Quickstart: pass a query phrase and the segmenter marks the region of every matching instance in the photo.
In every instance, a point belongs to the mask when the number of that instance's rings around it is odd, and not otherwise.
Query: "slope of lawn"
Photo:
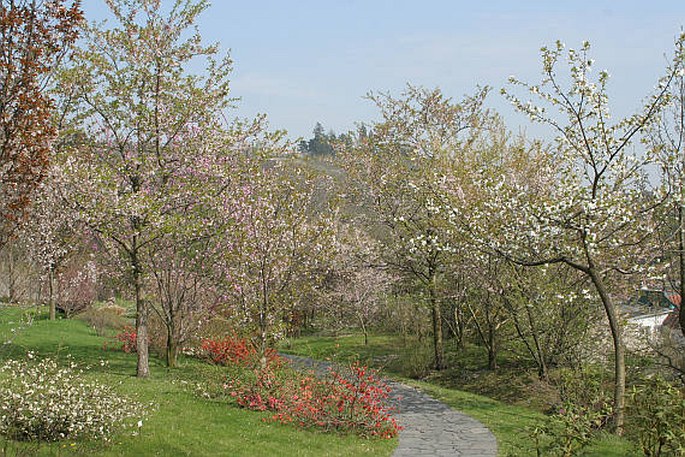
[[[326,360],[345,362],[358,359],[383,368],[392,377],[422,390],[433,397],[442,401],[450,406],[471,416],[485,424],[497,438],[499,451],[498,455],[503,457],[516,456],[535,456],[536,452],[530,431],[544,423],[545,417],[542,413],[526,407],[507,404],[487,397],[451,388],[442,387],[432,382],[423,382],[406,378],[407,360],[398,353],[414,345],[401,341],[400,337],[384,335],[370,335],[369,344],[365,346],[363,342],[363,336],[358,334],[348,334],[335,337],[309,336],[290,340],[282,348],[282,352]],[[610,435],[602,435],[579,455],[587,457],[627,457],[640,455],[627,440]],[[520,403],[526,403],[524,398]],[[503,385],[501,389],[508,388]]]
[[[34,351],[40,356],[64,357],[69,353],[79,364],[91,366],[90,375],[115,387],[117,391],[146,405],[150,404],[139,435],[135,436],[130,432],[116,436],[112,444],[85,442],[66,442],[44,445],[37,449],[33,446],[19,443],[2,443],[10,449],[7,455],[88,455],[115,456],[271,456],[276,455],[299,456],[386,456],[391,454],[398,440],[374,440],[303,430],[288,426],[262,422],[264,414],[235,408],[220,402],[202,398],[194,393],[196,383],[201,383],[200,374],[205,372],[197,361],[185,359],[180,369],[168,371],[159,359],[151,358],[151,379],[141,380],[135,378],[135,355],[112,350],[103,351],[103,344],[107,339],[97,336],[93,330],[80,320],[59,320],[51,322],[39,317],[28,328],[11,331],[20,327],[23,311],[17,308],[0,305],[0,339],[4,342],[11,338],[12,343],[0,345],[0,362],[9,358],[24,357],[27,351]]]

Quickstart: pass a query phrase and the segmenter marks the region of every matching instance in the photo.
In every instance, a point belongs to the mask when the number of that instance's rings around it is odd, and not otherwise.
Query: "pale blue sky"
[[[512,129],[517,129],[523,122],[500,97],[498,93],[510,74],[535,82],[539,74],[539,48],[559,40],[575,48],[586,38],[592,43],[597,68],[609,70],[616,115],[626,114],[637,108],[663,73],[676,36],[685,22],[685,0],[662,1],[606,0],[587,1],[497,0],[470,1],[454,0],[336,0],[214,0],[201,18],[199,28],[207,41],[219,41],[224,49],[230,49],[235,62],[232,95],[242,98],[234,115],[247,117],[266,112],[273,128],[286,128],[292,137],[309,137],[315,121],[339,133],[354,127],[355,122],[377,120],[377,111],[363,96],[369,91],[389,91],[399,95],[406,83],[432,88],[438,87],[455,99],[473,91],[477,84],[495,87],[489,104],[502,113]],[[85,15],[92,19],[102,18],[103,0],[84,0]]]

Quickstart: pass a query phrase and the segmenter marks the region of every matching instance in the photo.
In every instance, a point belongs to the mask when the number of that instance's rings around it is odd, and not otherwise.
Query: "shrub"
[[[105,341],[103,345],[103,349],[106,350],[110,348],[110,343],[114,343],[117,347],[116,348],[128,353],[137,353],[137,333],[136,328],[130,325],[125,325],[121,331],[108,341]],[[149,350],[154,351],[159,354],[164,354],[166,341],[164,339],[165,337],[155,330],[150,324],[153,320],[151,318],[148,322],[148,344]]]
[[[204,339],[201,344],[201,351],[202,357],[218,365],[235,365],[243,367],[256,367],[259,362],[257,352],[252,344],[247,339],[232,335],[219,340],[213,339]],[[273,348],[269,348],[266,353],[267,365],[271,365],[280,361],[277,353]]]
[[[564,369],[556,371],[553,375],[552,381],[558,391],[561,400],[551,413],[544,425],[534,429],[531,434],[534,441],[538,455],[571,457],[576,455],[591,442],[594,433],[602,429],[608,424],[613,412],[611,397],[609,392],[606,374],[600,367],[590,366],[585,366],[578,370]]]
[[[81,264],[80,259],[76,259],[66,264],[57,276],[58,289],[59,293],[56,296],[57,308],[64,312],[66,317],[68,318],[85,310],[92,306],[97,295],[97,286],[98,272],[96,262],[90,261]]]
[[[120,349],[127,353],[134,353],[137,351],[137,347],[136,343],[137,335],[136,329],[132,326],[125,326],[122,331],[115,335],[114,338],[115,341],[121,344]],[[105,342],[104,348],[107,349],[107,343]]]
[[[419,343],[411,345],[403,350],[399,358],[391,364],[392,368],[412,379],[422,379],[430,374],[434,364],[433,357],[433,351],[431,347],[425,344]]]
[[[168,330],[164,320],[158,312],[152,312],[148,317],[147,325],[149,350],[164,358],[166,357],[167,346]],[[179,337],[177,334],[177,343]]]
[[[275,412],[269,420],[294,425],[305,428],[315,428],[353,433],[363,436],[390,438],[396,436],[400,428],[395,419],[391,416],[392,408],[387,405],[390,388],[378,377],[376,372],[358,364],[354,364],[344,373],[332,369],[325,378],[318,378],[310,373],[300,373],[288,368],[268,368],[264,370],[256,370],[241,378],[228,379],[224,388],[239,406],[254,410]]]
[[[612,383],[605,370],[600,367],[590,366],[585,366],[579,369],[562,369],[557,372],[558,379],[553,381],[558,389],[562,406],[556,410],[569,410],[568,405],[571,411],[582,411],[585,416],[591,416],[596,429],[604,428],[610,421],[613,414]]]
[[[637,441],[645,456],[656,457],[666,455],[685,455],[685,424],[683,420],[685,416],[685,399],[682,392],[666,381],[659,377],[654,377],[638,387],[634,387],[631,393],[627,417],[629,435]]]
[[[9,360],[0,367],[3,382],[0,391],[0,434],[11,439],[25,441],[55,441],[64,439],[93,438],[107,441],[116,430],[129,424],[143,411],[140,405],[120,396],[108,387],[85,379],[82,372],[75,363],[71,362],[66,366],[60,367],[56,361],[48,358],[37,362],[30,352],[26,361]]]
[[[98,336],[103,336],[111,329],[119,330],[125,327],[128,321],[127,319],[123,317],[124,308],[114,305],[110,306],[105,306],[98,308],[93,307],[88,309],[79,315],[78,318],[84,321],[95,330]]]
[[[603,423],[605,419],[605,413],[596,411],[590,408],[576,405],[567,401],[556,413],[548,417],[547,421],[544,425],[533,430],[532,434],[536,447],[538,455],[570,457],[574,456],[591,442],[593,434]]]

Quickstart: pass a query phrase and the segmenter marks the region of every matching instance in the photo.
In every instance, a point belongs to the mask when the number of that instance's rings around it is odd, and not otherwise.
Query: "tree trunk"
[[[265,370],[267,368],[268,362],[266,354],[268,349],[267,342],[267,333],[265,328],[260,329],[260,339],[258,351],[259,362],[261,370]]]
[[[444,331],[448,332],[449,337],[453,339],[457,348],[463,349],[464,345],[464,332],[465,328],[463,316],[463,309],[462,309],[459,301],[455,299],[455,300],[451,302],[451,306],[449,312],[449,316],[444,319],[443,326]]]
[[[267,290],[266,283],[264,282],[263,290],[264,294],[263,298],[262,307],[259,313],[259,340],[257,350],[258,351],[257,355],[261,370],[265,370],[268,364],[266,355],[268,347],[268,327],[267,318],[268,303],[266,294]]]
[[[167,324],[167,333],[166,356],[166,362],[168,368],[177,368],[177,363],[178,345],[175,336],[175,331],[173,323],[169,323],[171,324]]]
[[[498,369],[497,360],[497,355],[495,343],[492,333],[491,332],[490,337],[490,342],[488,345],[488,369],[494,371]]]
[[[679,262],[680,284],[679,291],[680,295],[679,314],[679,323],[682,334],[685,336],[685,306],[683,306],[683,297],[685,297],[685,205],[680,205],[678,209],[679,235]]]
[[[14,253],[11,245],[8,251],[8,299],[9,303],[13,304],[17,302],[16,280],[15,276]]]
[[[364,338],[364,346],[368,346],[368,332],[367,327],[365,323],[365,321],[363,317],[360,316],[358,317],[363,334]]]
[[[496,333],[497,331],[496,324],[491,321],[491,316],[489,310],[489,303],[486,309],[486,314],[488,330],[488,342],[487,346],[488,352],[488,368],[493,371],[498,369],[497,360],[497,346]]]
[[[608,319],[611,332],[614,350],[614,413],[614,421],[615,431],[618,436],[623,435],[624,427],[625,393],[626,372],[625,361],[625,349],[623,343],[620,325],[615,309],[602,279],[593,267],[589,267],[588,273],[599,295],[605,310]]]
[[[437,300],[435,289],[435,277],[433,276],[429,286],[429,296],[432,313],[434,351],[435,363],[435,370],[442,370],[445,368],[444,357],[444,351],[442,329],[442,318],[439,300]]]
[[[464,350],[465,346],[466,322],[466,318],[461,303],[457,303],[454,312],[454,316],[457,333],[456,337],[457,341],[457,347]]]
[[[261,370],[265,370],[267,366],[267,359],[266,355],[268,347],[268,313],[270,304],[269,297],[269,287],[264,259],[263,258],[260,272],[260,276],[262,293],[262,301],[259,313],[259,339],[258,356]]]
[[[174,314],[172,310],[173,306],[169,300],[169,313],[165,316],[166,332],[166,364],[167,368],[176,368],[178,359],[178,340],[176,337],[176,328],[175,324],[176,322]]]
[[[526,309],[528,319],[535,348],[537,362],[538,364],[538,377],[543,380],[548,380],[548,372],[545,354],[539,339],[538,331],[535,319],[530,306],[524,305]]]
[[[49,309],[49,320],[54,321],[56,318],[56,309],[54,297],[54,267],[50,266],[48,274],[49,295],[48,299]]]
[[[133,251],[131,256],[133,271],[133,276],[135,293],[136,311],[136,339],[137,361],[137,368],[136,375],[140,378],[145,378],[149,377],[149,358],[148,335],[148,319],[149,311],[142,295],[142,273],[136,251]]]

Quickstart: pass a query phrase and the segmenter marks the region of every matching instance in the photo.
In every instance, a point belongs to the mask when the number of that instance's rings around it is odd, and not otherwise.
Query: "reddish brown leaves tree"
[[[50,119],[53,102],[45,90],[54,69],[76,39],[78,34],[77,26],[83,18],[79,0],[67,3],[63,0],[0,0],[0,248],[11,237],[17,225],[25,216],[33,192],[46,174],[48,168],[51,143],[56,135],[56,130]]]

